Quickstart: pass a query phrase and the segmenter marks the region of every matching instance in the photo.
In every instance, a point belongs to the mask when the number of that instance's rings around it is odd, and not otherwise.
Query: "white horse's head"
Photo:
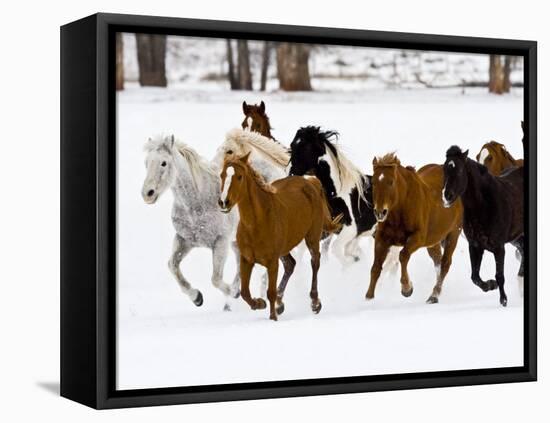
[[[162,193],[173,183],[176,174],[173,151],[175,143],[174,136],[158,136],[154,138],[150,138],[145,145],[144,149],[147,154],[145,161],[147,171],[142,190],[142,196],[146,204],[154,204]]]
[[[225,160],[234,160],[238,158],[242,157],[251,152],[251,146],[245,142],[243,142],[241,138],[232,136],[233,131],[230,131],[226,136],[225,140],[218,148],[214,157],[213,162],[221,169],[223,166]]]

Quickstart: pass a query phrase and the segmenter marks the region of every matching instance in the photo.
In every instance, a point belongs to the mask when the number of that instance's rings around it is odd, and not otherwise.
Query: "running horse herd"
[[[259,105],[243,104],[244,119],[240,128],[229,131],[212,162],[205,160],[194,149],[170,136],[159,136],[148,140],[145,148],[147,173],[142,192],[143,200],[151,205],[170,187],[174,195],[172,219],[176,232],[169,268],[184,292],[199,307],[203,302],[202,293],[190,284],[180,271],[180,262],[194,247],[206,247],[212,250],[213,265],[212,282],[226,297],[225,309],[230,309],[230,299],[240,296],[253,310],[268,307],[264,298],[253,298],[249,289],[252,270],[256,263],[266,267],[267,293],[271,320],[284,312],[284,291],[296,265],[296,255],[307,249],[311,257],[312,278],[310,294],[312,311],[318,314],[321,308],[317,284],[321,253],[327,254],[331,243],[334,255],[344,264],[360,260],[360,237],[374,237],[374,257],[366,299],[373,300],[377,283],[382,271],[401,268],[401,294],[407,298],[413,293],[413,287],[408,271],[410,256],[425,247],[436,268],[436,283],[427,302],[437,304],[461,231],[468,239],[472,282],[485,292],[498,288],[501,306],[508,305],[504,285],[505,243],[511,243],[517,250],[516,256],[521,262],[518,275],[522,287],[524,265],[523,160],[515,160],[502,144],[492,141],[482,146],[474,161],[456,145],[447,150],[444,164],[427,164],[418,169],[403,165],[393,152],[373,159],[373,175],[366,175],[343,153],[337,142],[338,133],[311,126],[299,128],[288,148],[273,138],[264,102]],[[479,275],[484,250],[494,254],[496,267],[495,278],[484,282]],[[230,247],[234,251],[237,261],[237,272],[231,285],[223,281],[223,270]],[[285,269],[281,281],[277,286],[279,260]]]

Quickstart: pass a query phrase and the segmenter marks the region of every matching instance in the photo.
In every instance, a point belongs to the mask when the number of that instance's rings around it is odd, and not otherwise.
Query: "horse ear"
[[[462,153],[463,158],[467,158],[469,153],[469,150],[467,150]]]
[[[247,154],[239,158],[239,162],[240,161],[244,163],[248,163],[248,160],[251,153],[251,152],[250,150]]]
[[[378,163],[378,161],[376,157],[374,157],[372,162],[373,166],[376,166]]]
[[[246,116],[247,115],[249,110],[249,106],[247,105],[246,101],[243,101],[242,106],[243,112]]]
[[[173,134],[172,134],[170,138],[170,148],[173,148],[175,143],[175,138]]]
[[[264,104],[263,99],[260,104],[260,112],[263,114],[265,114],[265,102]]]

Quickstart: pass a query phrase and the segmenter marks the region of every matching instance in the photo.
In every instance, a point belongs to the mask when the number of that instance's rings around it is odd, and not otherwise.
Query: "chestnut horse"
[[[375,235],[375,254],[370,283],[366,298],[370,299],[374,298],[376,284],[379,278],[384,261],[391,246],[402,246],[399,256],[401,267],[401,294],[408,298],[412,293],[413,287],[408,274],[407,265],[412,254],[421,247],[425,247],[435,265],[437,276],[435,285],[427,303],[437,303],[441,290],[443,281],[449,269],[461,229],[463,216],[463,209],[460,201],[455,202],[450,208],[445,208],[442,203],[441,194],[444,178],[443,165],[429,164],[416,171],[411,167],[403,167],[397,157],[391,153],[373,160],[374,172],[372,178],[374,212],[379,223]],[[443,246],[443,255],[440,251]]]
[[[481,150],[476,156],[477,162],[486,166],[491,174],[495,176],[501,175],[504,170],[513,167],[519,167],[523,166],[523,159],[515,159],[508,151],[504,145],[495,141],[490,141],[482,146]]]
[[[273,140],[275,140],[271,133],[271,127],[269,119],[265,112],[265,104],[262,100],[259,106],[255,104],[253,105],[248,105],[244,100],[242,106],[245,117],[241,125],[243,130],[249,130],[253,132],[257,132],[264,136]]]
[[[331,232],[339,228],[337,220],[332,221],[322,186],[316,177],[286,177],[267,185],[261,177],[248,163],[248,155],[241,158],[226,160],[221,173],[221,184],[222,190],[219,201],[222,212],[229,213],[236,204],[239,209],[240,219],[237,230],[237,242],[240,252],[241,296],[253,310],[266,308],[266,302],[261,298],[251,298],[249,286],[252,269],[255,263],[265,266],[268,272],[268,288],[267,295],[270,305],[270,320],[277,320],[277,315],[284,311],[283,296],[286,285],[294,269],[295,262],[289,252],[304,239],[311,255],[312,281],[310,294],[312,311],[317,314],[321,309],[317,286],[317,276],[320,265],[320,257],[319,244],[323,231]],[[278,263],[280,257],[284,266],[284,275],[277,291]]]

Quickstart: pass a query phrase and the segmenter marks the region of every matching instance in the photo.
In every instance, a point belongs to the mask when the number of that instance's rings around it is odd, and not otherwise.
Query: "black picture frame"
[[[533,381],[537,378],[537,183],[537,43],[525,41],[296,26],[110,14],[99,13],[61,27],[61,396],[98,409],[329,394]],[[456,52],[517,55],[524,57],[524,116],[527,144],[524,153],[527,180],[525,193],[527,242],[525,248],[526,268],[524,302],[524,365],[520,367],[321,379],[116,391],[115,386],[115,269],[116,251],[115,122],[114,53],[116,32],[130,32],[333,44]]]

